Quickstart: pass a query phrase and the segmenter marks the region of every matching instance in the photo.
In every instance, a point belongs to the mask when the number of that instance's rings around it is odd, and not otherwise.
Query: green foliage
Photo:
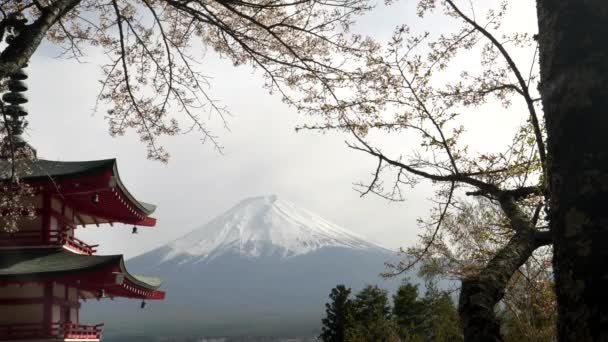
[[[347,331],[345,341],[351,342],[362,341],[381,341],[386,342],[398,340],[391,319],[391,308],[388,299],[387,291],[371,285],[366,287],[357,294],[353,302],[354,323]]]
[[[419,326],[421,328],[424,318],[422,314],[424,309],[422,303],[419,299],[418,286],[410,283],[403,283],[399,288],[393,298],[394,303],[393,314],[394,319],[401,332],[400,333],[401,337],[412,335],[418,335]]]
[[[349,298],[351,290],[343,285],[338,285],[332,289],[330,295],[331,302],[325,304],[327,317],[321,320],[323,325],[321,335],[318,337],[325,342],[341,342],[345,341],[345,333],[352,320],[353,306],[352,302]]]
[[[501,334],[505,342],[534,342],[553,341],[557,339],[556,334],[556,323],[557,315],[554,289],[554,284],[549,275],[545,277],[537,277],[536,281],[531,282],[522,276],[515,276],[512,282],[512,286],[509,293],[510,297],[499,310],[498,315],[501,321]]]
[[[391,314],[391,308],[389,304],[387,292],[386,290],[382,289],[375,285],[373,286],[369,285],[360,291],[357,295],[353,303],[354,305],[354,313],[356,321],[365,322],[370,322],[377,319],[389,319]]]
[[[556,340],[556,333],[555,329],[556,321],[556,315],[552,316],[551,319],[544,319],[541,315],[534,317],[532,317],[525,315],[516,314],[510,311],[501,312],[501,331],[504,342],[537,342],[552,341]]]
[[[458,313],[449,293],[444,291],[440,291],[434,284],[429,284],[425,295],[421,302],[423,318],[423,335],[426,341],[462,341],[463,339]]]
[[[394,306],[389,304],[387,291],[374,286],[367,286],[358,293],[353,300],[349,300],[350,290],[341,285],[333,289],[330,295],[332,302],[326,304],[327,318],[323,319],[323,331],[319,339],[326,341],[355,342],[424,342],[428,341],[439,342],[463,341],[457,310],[448,292],[439,290],[432,284],[428,285],[424,297],[420,298],[417,285],[404,282],[393,296]]]
[[[345,338],[345,342],[367,342],[371,341],[386,342],[399,342],[400,340],[395,323],[392,320],[384,318],[380,316],[375,316],[370,321],[364,322],[357,321],[354,325],[347,330]]]
[[[445,291],[441,291],[432,283],[427,284],[427,288],[424,298],[419,298],[417,286],[409,283],[404,283],[398,290],[394,297],[394,301],[393,316],[398,328],[398,333],[402,341],[414,342],[415,341],[463,341],[458,314],[454,304],[449,294]]]

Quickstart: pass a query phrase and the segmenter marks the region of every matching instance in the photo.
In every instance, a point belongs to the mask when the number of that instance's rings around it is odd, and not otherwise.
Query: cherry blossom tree
[[[59,45],[65,58],[82,58],[90,47],[101,48],[108,61],[102,68],[104,74],[98,100],[109,105],[107,115],[111,134],[120,135],[131,129],[136,131],[147,147],[149,158],[167,161],[168,153],[158,142],[159,136],[175,134],[184,128],[196,130],[218,150],[222,145],[201,118],[202,114],[214,116],[223,121],[227,108],[218,106],[208,93],[209,79],[197,69],[205,48],[210,48],[237,65],[248,64],[262,70],[270,90],[282,92],[284,87],[294,87],[303,81],[322,87],[328,74],[335,71],[348,59],[372,48],[374,44],[355,35],[347,35],[354,16],[371,8],[366,0],[269,0],[261,1],[221,0],[217,1],[139,0],[27,0],[23,1],[1,1],[0,6],[0,37],[7,41],[0,53],[0,78],[5,78],[25,65],[43,40]]]
[[[61,48],[61,57],[77,61],[94,49],[101,50],[106,58],[97,102],[108,108],[106,115],[111,135],[121,135],[130,130],[135,131],[147,148],[149,158],[165,162],[170,157],[158,139],[185,131],[197,131],[203,140],[221,152],[222,147],[217,135],[208,128],[207,117],[224,122],[229,109],[217,104],[209,93],[209,77],[199,71],[206,49],[211,49],[235,65],[249,65],[260,70],[266,80],[265,86],[272,92],[282,93],[286,102],[291,102],[284,89],[307,86],[327,89],[327,79],[349,60],[375,48],[373,41],[348,33],[353,18],[371,8],[367,0],[267,0],[261,1],[231,0],[36,0],[13,1],[1,0],[0,8],[0,78],[6,91],[8,79],[21,71],[44,40]],[[2,106],[3,124],[0,128],[0,147],[2,159],[11,161],[0,172],[9,181],[1,183],[0,204],[4,217],[3,227],[9,231],[16,230],[19,217],[27,210],[27,198],[33,192],[19,180],[27,171],[27,161],[36,157],[18,137],[27,124],[22,114],[11,116],[3,101]]]
[[[353,135],[349,147],[373,157],[377,163],[370,182],[359,184],[361,196],[373,193],[392,201],[402,201],[405,189],[425,180],[436,186],[434,200],[437,204],[427,219],[421,221],[424,231],[419,245],[404,251],[409,257],[389,267],[389,274],[397,275],[408,270],[417,262],[439,258],[451,262],[451,272],[460,274],[462,280],[459,308],[466,339],[473,341],[497,341],[501,339],[495,308],[504,297],[512,279],[540,248],[554,243],[553,267],[548,269],[555,276],[559,339],[565,341],[590,341],[606,339],[608,309],[601,291],[608,283],[605,249],[607,213],[605,209],[607,164],[604,136],[607,127],[605,86],[608,78],[606,45],[602,43],[608,4],[598,1],[588,2],[537,0],[538,32],[507,31],[501,24],[508,13],[506,1],[481,17],[472,2],[451,0],[419,0],[416,7],[421,18],[440,15],[459,26],[446,32],[415,32],[416,26],[399,25],[386,49],[366,55],[365,61],[346,76],[336,78],[336,88],[349,88],[337,98],[322,91],[310,94],[303,101],[304,110],[324,112],[322,121],[302,127],[321,130],[338,129]],[[512,141],[499,150],[487,151],[484,141],[467,139],[466,132],[474,111],[487,111],[485,115],[517,115],[524,111],[525,117],[520,126],[513,129]],[[447,223],[462,217],[479,198],[489,202],[495,210],[476,227]],[[410,141],[417,137],[418,146],[411,151],[397,151],[373,138],[376,130],[393,135],[404,134]],[[487,105],[491,102],[502,103],[503,110]],[[521,55],[528,56],[527,63],[521,63]],[[493,128],[497,132],[509,127]]]

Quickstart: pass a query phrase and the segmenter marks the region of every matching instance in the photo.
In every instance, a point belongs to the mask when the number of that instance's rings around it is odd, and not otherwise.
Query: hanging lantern
[[[100,200],[99,198],[99,194],[97,193],[96,193],[92,196],[91,200],[94,204],[98,204]]]

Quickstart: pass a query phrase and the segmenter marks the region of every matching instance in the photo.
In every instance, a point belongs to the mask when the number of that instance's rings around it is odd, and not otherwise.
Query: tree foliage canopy
[[[419,17],[440,16],[451,19],[454,24],[447,32],[417,32],[405,24],[397,27],[387,47],[364,56],[366,67],[342,75],[349,81],[351,92],[329,106],[329,96],[309,106],[320,108],[328,122],[305,128],[322,130],[335,129],[346,131],[353,137],[348,147],[371,156],[377,163],[370,182],[357,184],[362,196],[372,193],[392,201],[403,201],[406,189],[423,181],[434,183],[436,191],[433,200],[436,204],[427,219],[419,220],[424,232],[419,244],[403,251],[404,261],[389,266],[386,276],[397,276],[411,269],[413,265],[421,261],[433,266],[439,271],[463,280],[459,305],[464,327],[471,339],[500,339],[499,324],[492,309],[503,298],[512,277],[534,254],[541,259],[548,257],[542,247],[551,243],[547,217],[550,194],[547,187],[546,138],[539,93],[537,47],[534,32],[518,32],[500,26],[509,13],[506,1],[481,16],[470,3],[449,0],[417,2]],[[498,149],[488,149],[482,141],[471,140],[466,134],[472,112],[491,111],[502,113],[525,111],[521,124],[513,129],[511,142]],[[393,135],[402,134],[413,142],[411,151],[400,151],[382,144],[382,140],[374,138],[376,130]],[[492,105],[499,102],[503,109]]]
[[[212,49],[237,65],[248,64],[262,70],[270,90],[281,92],[290,87],[315,87],[327,90],[327,78],[352,56],[374,48],[374,44],[356,35],[347,35],[353,17],[371,8],[366,0],[300,0],[232,1],[117,0],[26,0],[22,1],[3,1],[0,5],[0,38],[9,38],[0,55],[0,79],[24,66],[44,39],[61,47],[65,58],[83,58],[90,47],[99,48],[105,54],[107,63],[101,67],[104,75],[98,99],[108,105],[107,117],[111,134],[123,134],[130,129],[135,130],[148,148],[149,158],[166,161],[169,155],[158,143],[158,136],[175,134],[184,129],[200,131],[204,141],[209,141],[219,150],[222,146],[200,117],[209,114],[224,119],[228,109],[219,106],[208,92],[209,78],[199,70],[205,50]]]
[[[410,342],[423,341],[450,342],[462,340],[462,336],[457,314],[453,301],[448,293],[437,289],[434,285],[429,285],[423,298],[418,295],[418,287],[405,281],[399,288],[393,297],[394,307],[389,304],[387,291],[371,285],[364,288],[352,299],[348,298],[349,291],[341,285],[333,289],[330,295],[331,302],[326,304],[327,318],[323,319],[323,332],[320,337],[324,341],[358,342],[371,341],[379,341],[390,342],[405,341]],[[332,308],[345,307],[342,303],[347,303],[351,311],[346,314],[346,310],[336,310]],[[336,312],[343,316],[336,320]],[[345,324],[331,324],[338,321],[347,323]],[[340,335],[343,339],[335,339]]]

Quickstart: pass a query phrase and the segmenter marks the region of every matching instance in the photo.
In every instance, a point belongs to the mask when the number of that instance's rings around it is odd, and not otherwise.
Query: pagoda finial
[[[7,159],[17,151],[21,152],[25,149],[29,149],[35,154],[35,150],[29,146],[22,136],[24,130],[27,125],[25,118],[28,114],[27,110],[22,106],[28,102],[28,100],[24,93],[29,88],[25,82],[28,76],[24,68],[20,68],[14,73],[10,74],[7,84],[9,91],[2,96],[2,100],[6,105],[3,106],[4,112],[4,118],[7,131],[7,135],[4,140],[2,148],[0,151],[0,158]]]
[[[28,66],[26,64],[21,68],[9,75],[9,78],[7,82],[8,92],[2,96],[3,106],[2,105],[3,112],[2,113],[5,124],[6,132],[6,136],[0,147],[0,159],[6,159],[20,157],[24,154],[36,156],[36,151],[23,139],[22,135],[27,124],[25,117],[29,114],[22,105],[28,102],[27,98],[23,93],[28,90],[28,86],[24,81],[29,77],[24,68]],[[22,16],[15,15],[10,22],[6,39],[6,41],[9,45],[23,27],[28,20]]]

